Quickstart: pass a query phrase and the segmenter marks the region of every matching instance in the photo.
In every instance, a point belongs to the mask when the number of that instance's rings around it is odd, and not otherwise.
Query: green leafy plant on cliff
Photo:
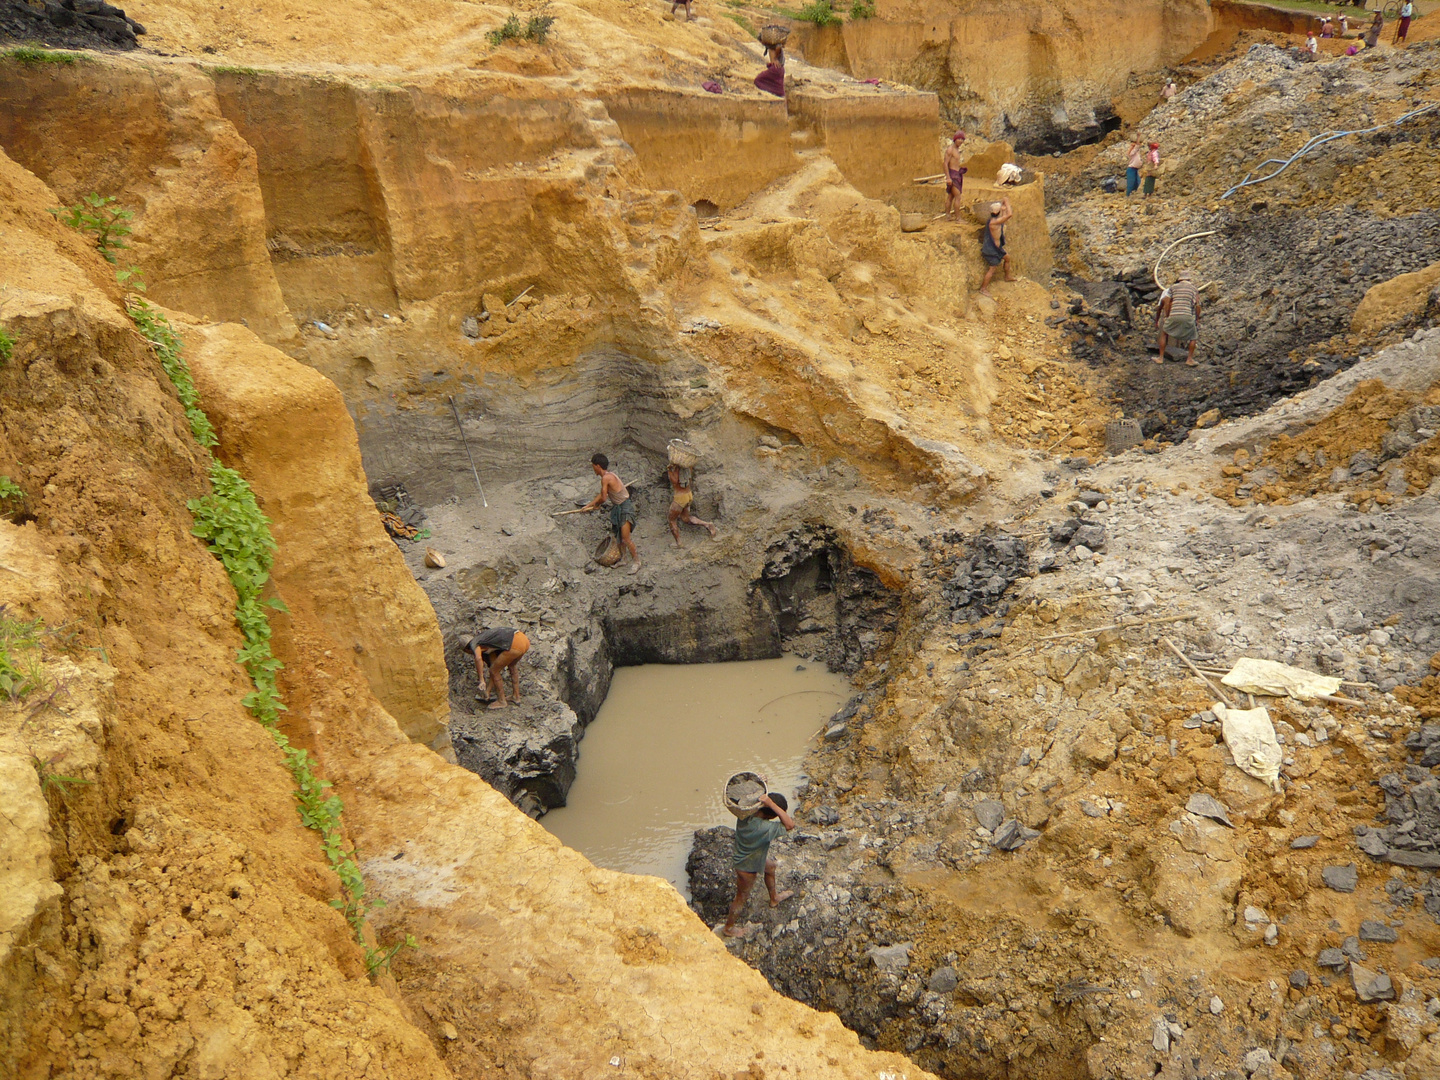
[[[544,44],[557,18],[542,11],[522,23],[518,15],[513,12],[499,28],[486,34],[487,39],[493,46],[499,46],[508,41],[528,40],[538,44]]]
[[[738,26],[747,34],[751,36],[755,36],[757,32],[754,26],[744,15],[733,12],[722,13],[724,17],[732,21]]]
[[[35,691],[43,689],[46,684],[40,648],[40,640],[44,622],[38,618],[26,620],[11,616],[6,605],[0,605],[0,694],[8,701],[18,701]]]
[[[210,493],[188,502],[195,531],[223,566],[236,592],[237,604],[234,616],[245,643],[236,656],[250,677],[254,690],[242,698],[242,703],[271,736],[294,780],[296,808],[303,824],[320,835],[323,854],[341,882],[341,896],[330,903],[344,915],[364,953],[367,970],[372,974],[387,967],[398,949],[415,944],[411,937],[387,949],[374,949],[364,938],[366,914],[381,905],[366,899],[365,886],[354,849],[346,845],[341,827],[343,801],[331,791],[332,784],[316,774],[316,763],[308,751],[294,746],[279,728],[280,714],[286,710],[276,679],[284,664],[272,654],[269,612],[286,610],[280,598],[263,598],[277,548],[267,519],[243,475],[212,456],[209,469]],[[200,406],[199,397],[181,351],[184,345],[164,315],[143,300],[135,299],[127,309],[140,332],[150,344],[184,404],[196,440],[203,448],[217,445],[213,428]]]
[[[16,339],[7,328],[0,326],[0,367],[2,367],[11,359]]]
[[[217,441],[212,426],[199,404],[199,396],[186,363],[180,354],[181,344],[165,316],[144,300],[135,297],[126,309],[143,337],[147,340],[174,387],[183,406],[194,437],[200,445],[207,448],[215,446]]]
[[[17,502],[24,499],[27,493],[7,475],[0,475],[0,515],[5,515],[14,512],[12,507],[7,507],[6,503]]]
[[[118,262],[115,252],[130,247],[124,238],[132,233],[129,223],[133,218],[134,212],[114,206],[118,198],[93,192],[71,207],[52,208],[48,211],[65,225],[83,232],[94,233],[97,247],[104,259],[113,264]]]
[[[852,20],[866,19],[875,17],[876,9],[874,0],[853,0],[849,9],[849,15]]]
[[[7,51],[2,55],[23,64],[30,65],[46,63],[65,65],[72,65],[76,63],[76,56],[70,53],[54,51],[34,46],[21,45]]]

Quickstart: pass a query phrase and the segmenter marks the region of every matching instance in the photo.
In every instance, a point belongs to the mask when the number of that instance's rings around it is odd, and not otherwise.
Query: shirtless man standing
[[[632,559],[631,574],[637,573],[642,564],[636,546],[630,536],[637,519],[635,507],[628,490],[615,473],[609,471],[609,460],[602,452],[592,455],[592,468],[601,481],[600,494],[581,510],[591,512],[598,508],[609,498],[610,502],[610,520],[613,534]]]
[[[668,524],[678,549],[681,545],[678,522],[682,521],[707,529],[713,539],[717,533],[713,524],[694,517],[691,511],[693,500],[693,470],[673,463],[668,466],[667,474],[672,488],[672,502],[668,515]]]
[[[964,131],[956,131],[952,138],[952,143],[946,147],[943,156],[943,164],[946,171],[946,201],[945,214],[950,220],[955,220],[955,212],[960,209],[960,199],[963,186],[963,178],[968,169],[961,165],[960,145],[966,138]]]

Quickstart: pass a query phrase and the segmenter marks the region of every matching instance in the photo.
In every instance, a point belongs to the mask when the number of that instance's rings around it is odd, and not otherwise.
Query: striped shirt
[[[1188,281],[1177,281],[1170,289],[1171,299],[1170,316],[1180,316],[1194,318],[1199,291]]]

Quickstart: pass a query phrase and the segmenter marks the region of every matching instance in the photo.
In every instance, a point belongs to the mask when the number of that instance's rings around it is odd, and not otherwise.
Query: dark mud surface
[[[1157,339],[1154,318],[1160,295],[1148,267],[1136,267],[1107,282],[1072,279],[1069,284],[1086,299],[1062,319],[1075,355],[1106,376],[1118,405],[1141,422],[1146,436],[1179,441],[1205,411],[1218,409],[1222,418],[1251,415],[1342,370],[1370,353],[1369,347],[1346,350],[1336,340],[1347,334],[1354,309],[1369,288],[1395,276],[1421,269],[1440,257],[1440,212],[1430,209],[1387,220],[1363,215],[1319,220],[1299,212],[1269,213],[1258,199],[1247,212],[1226,211],[1204,215],[1192,224],[1196,231],[1215,229],[1219,234],[1191,247],[1181,264],[1192,269],[1197,284],[1218,283],[1203,298],[1196,368],[1186,367],[1175,354],[1163,365],[1153,363]],[[1432,311],[1412,328],[1434,324],[1436,313]],[[1173,271],[1174,257],[1160,274],[1168,282]]]

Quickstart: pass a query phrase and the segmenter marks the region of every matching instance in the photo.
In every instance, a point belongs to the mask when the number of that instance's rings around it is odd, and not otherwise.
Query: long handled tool
[[[468,444],[468,440],[464,432],[460,417],[452,395],[447,395],[450,404],[467,454],[478,489],[482,497],[483,507],[488,508],[488,503]]]

